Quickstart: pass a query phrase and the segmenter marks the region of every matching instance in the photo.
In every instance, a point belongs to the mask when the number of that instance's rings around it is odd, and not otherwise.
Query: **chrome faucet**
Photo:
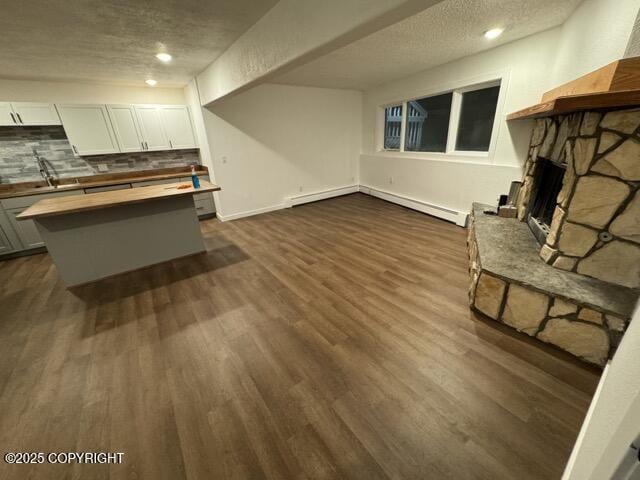
[[[50,173],[47,166],[46,162],[39,156],[35,148],[33,148],[32,151],[38,165],[40,174],[46,181],[48,186],[54,186],[54,177]]]

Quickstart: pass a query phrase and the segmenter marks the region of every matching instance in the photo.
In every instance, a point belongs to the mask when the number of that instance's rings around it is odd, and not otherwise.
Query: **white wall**
[[[208,168],[210,180],[215,184],[219,184],[218,183],[213,166],[213,157],[214,155],[208,140],[203,114],[204,110],[201,106],[200,97],[197,81],[194,77],[185,87],[184,92],[185,100],[190,109],[200,155],[201,163]],[[220,215],[219,206],[221,202],[218,191],[213,193],[216,210]]]
[[[212,153],[211,163],[217,183],[223,188],[218,197],[217,209],[222,219],[229,219],[284,207],[288,197],[320,191],[354,184],[361,141],[361,93],[356,91],[265,84],[224,100],[212,107],[201,109],[208,142]]]
[[[559,39],[559,29],[554,29],[471,56],[408,77],[365,92],[363,111],[363,154],[360,159],[360,178],[362,184],[462,212],[469,212],[472,201],[495,202],[497,195],[508,191],[510,181],[520,179],[522,165],[526,156],[531,124],[527,121],[506,123],[506,114],[538,102],[546,84],[549,55]],[[487,158],[469,157],[444,158],[443,155],[377,152],[375,134],[380,105],[398,100],[445,91],[456,86],[470,85],[493,78],[502,78],[501,98],[496,115],[499,119],[494,149]]]
[[[558,45],[552,73],[549,77],[548,90],[623,57],[640,5],[640,0],[584,0],[561,28],[561,41]]]
[[[616,353],[599,385],[599,394],[594,398],[581,432],[562,480],[591,480],[610,479],[624,454],[640,432],[640,308],[636,308],[632,320]]]
[[[170,104],[185,104],[183,90],[179,88],[139,87],[132,86],[102,85],[83,83],[50,82],[0,79],[0,101],[27,101],[57,103],[87,103],[122,104],[145,103]]]
[[[468,212],[473,201],[495,203],[497,196],[508,191],[510,181],[521,179],[521,168],[526,157],[531,125],[530,121],[506,122],[505,116],[509,113],[539,102],[542,94],[547,90],[622,57],[640,4],[640,0],[585,0],[562,26],[371,89],[364,94],[363,117],[363,153],[359,162],[360,183],[377,189],[461,212]],[[466,84],[470,85],[492,77],[503,77],[501,94],[503,102],[498,109],[499,124],[496,134],[495,149],[485,158],[445,157],[441,155],[379,152],[375,133],[381,122],[380,105],[444,91]]]

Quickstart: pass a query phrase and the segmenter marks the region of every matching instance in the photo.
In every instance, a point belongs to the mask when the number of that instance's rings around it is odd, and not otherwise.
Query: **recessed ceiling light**
[[[170,54],[166,53],[158,53],[156,56],[156,58],[163,62],[168,62],[172,60],[172,56]]]
[[[148,79],[144,82],[148,85],[151,86],[155,86],[157,83],[157,81],[153,79]]]
[[[504,29],[500,28],[495,28],[485,32],[484,35],[487,39],[494,39],[496,38],[503,33]]]

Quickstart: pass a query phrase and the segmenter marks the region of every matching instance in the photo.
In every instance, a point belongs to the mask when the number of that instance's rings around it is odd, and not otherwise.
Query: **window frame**
[[[401,100],[395,99],[379,105],[378,110],[378,119],[376,129],[376,152],[390,156],[412,157],[452,161],[487,163],[494,157],[496,143],[502,119],[502,108],[507,85],[507,77],[506,73],[489,75],[484,78],[471,79],[460,83],[453,87],[432,89],[426,92],[417,92]],[[408,102],[444,94],[452,92],[452,99],[446,148],[445,152],[413,151],[405,151],[405,140],[408,109]],[[467,92],[496,86],[500,86],[489,147],[488,151],[468,151],[455,149],[462,105],[462,95]],[[400,149],[384,149],[384,108],[398,105],[402,105],[402,113]]]
[[[404,147],[404,141],[405,127],[404,114],[406,106],[405,102],[396,102],[391,104],[381,107],[382,113],[382,125],[381,150],[387,152],[393,152],[397,153],[403,151]],[[385,148],[386,123],[386,108],[397,107],[401,107],[400,122],[400,133],[399,148]]]

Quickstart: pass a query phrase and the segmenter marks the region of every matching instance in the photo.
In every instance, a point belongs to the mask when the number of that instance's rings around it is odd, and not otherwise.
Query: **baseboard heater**
[[[285,200],[285,207],[291,207],[304,204],[335,197],[358,192],[360,187],[357,185],[350,185],[329,189],[290,197]]]
[[[360,185],[359,191],[366,194],[424,213],[452,222],[461,227],[466,227],[468,214],[467,213],[436,205],[420,200],[396,194],[364,185]]]

